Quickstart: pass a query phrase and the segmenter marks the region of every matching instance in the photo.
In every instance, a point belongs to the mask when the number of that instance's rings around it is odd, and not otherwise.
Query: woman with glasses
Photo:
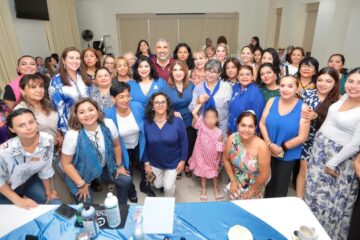
[[[220,81],[221,70],[222,70],[221,64],[218,60],[211,59],[206,63],[205,68],[205,81],[195,87],[193,94],[192,101],[189,106],[189,110],[192,112],[196,105],[200,104],[200,99],[205,100],[205,103],[202,109],[201,114],[208,108],[214,108],[218,111],[219,126],[225,137],[227,132],[227,125],[229,113],[229,106],[232,94],[232,89],[228,82]]]
[[[297,75],[299,79],[298,91],[298,95],[301,96],[305,91],[306,90],[311,89],[315,89],[316,87],[315,83],[319,65],[318,61],[315,58],[311,57],[306,57],[301,60],[299,64],[299,70]]]
[[[188,144],[185,124],[181,118],[174,117],[173,111],[168,97],[164,93],[160,92],[158,93],[154,93],[150,98],[146,106],[144,126],[145,131],[146,145],[142,160],[145,166],[145,170],[148,175],[154,174],[155,176],[154,184],[156,188],[164,188],[165,196],[168,197],[173,197],[175,194],[175,185],[177,174],[183,171],[188,154]]]

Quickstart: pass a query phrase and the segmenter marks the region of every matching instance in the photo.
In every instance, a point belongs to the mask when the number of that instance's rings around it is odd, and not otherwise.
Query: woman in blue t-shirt
[[[296,161],[300,160],[302,148],[302,143],[304,143],[308,136],[310,125],[310,121],[301,117],[301,112],[308,109],[307,105],[296,97],[298,81],[296,77],[288,75],[280,78],[280,96],[269,99],[264,109],[260,123],[260,128],[263,138],[267,144],[271,152],[271,179],[266,188],[265,193],[265,197],[283,197],[287,196],[288,187],[292,171]]]

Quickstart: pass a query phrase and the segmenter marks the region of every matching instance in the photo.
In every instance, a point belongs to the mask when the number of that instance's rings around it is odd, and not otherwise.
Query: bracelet
[[[116,164],[116,166],[117,168],[121,168],[123,166],[121,162],[120,164]]]
[[[86,184],[85,180],[83,178],[80,183],[80,184],[77,185],[77,188],[81,188],[85,186]]]
[[[282,150],[285,152],[289,149],[285,146],[285,140],[281,145]]]

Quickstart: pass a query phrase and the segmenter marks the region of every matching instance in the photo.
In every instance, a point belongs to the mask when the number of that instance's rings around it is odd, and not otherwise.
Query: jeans
[[[36,203],[41,204],[46,204],[47,199],[45,193],[45,189],[42,180],[37,176],[39,175],[35,174],[33,176],[29,178],[26,182],[19,186],[14,190],[18,195],[22,197],[25,196],[35,201]],[[12,204],[12,203],[8,198],[1,194],[0,195],[0,204]],[[49,200],[48,204],[61,204],[61,203],[60,199],[54,199],[50,201]]]
[[[131,176],[128,176],[120,174],[116,179],[115,176],[115,172],[113,178],[111,178],[108,174],[107,168],[106,165],[103,169],[102,175],[100,176],[101,180],[107,183],[111,183],[116,185],[118,202],[119,202],[119,205],[126,205],[127,203],[129,188],[132,182],[132,180]],[[82,200],[83,202],[93,204],[93,192],[89,187],[89,194],[91,196],[84,201]],[[77,202],[81,202],[77,195],[75,198]]]

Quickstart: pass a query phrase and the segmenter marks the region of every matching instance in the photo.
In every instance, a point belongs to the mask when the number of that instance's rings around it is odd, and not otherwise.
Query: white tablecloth
[[[288,239],[292,239],[292,233],[302,225],[307,225],[315,228],[320,240],[329,240],[331,239],[322,227],[305,203],[301,199],[293,197],[288,197],[286,198],[260,199],[256,200],[234,201],[234,203],[266,222],[271,226],[282,234]],[[29,210],[21,209],[13,205],[0,205],[0,237],[1,237],[41,215],[58,206],[52,205],[41,205],[34,209]]]

